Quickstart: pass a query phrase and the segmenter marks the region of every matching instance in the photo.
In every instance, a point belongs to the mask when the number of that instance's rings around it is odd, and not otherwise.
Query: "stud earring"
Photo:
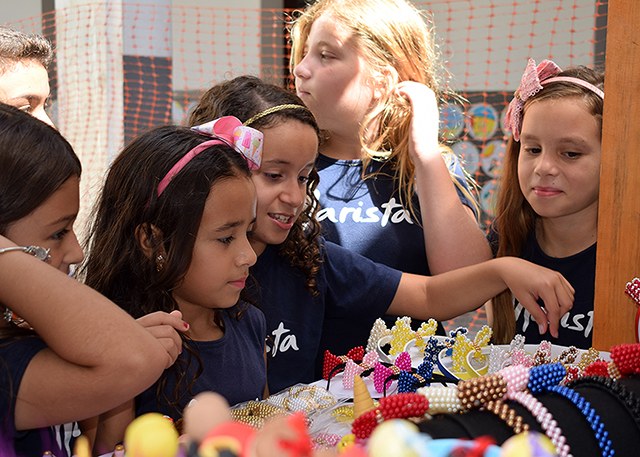
[[[161,272],[163,270],[165,263],[166,259],[165,258],[162,254],[158,254],[155,260],[156,266],[156,270],[157,272]]]

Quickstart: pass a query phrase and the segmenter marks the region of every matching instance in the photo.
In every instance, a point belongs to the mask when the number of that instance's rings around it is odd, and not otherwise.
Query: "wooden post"
[[[615,0],[608,3],[608,18],[605,75],[605,93],[599,213],[593,344],[598,350],[609,350],[610,345],[635,342],[635,304],[624,292],[625,284],[640,273],[640,192],[640,129],[637,124],[640,117],[640,11],[635,0]]]

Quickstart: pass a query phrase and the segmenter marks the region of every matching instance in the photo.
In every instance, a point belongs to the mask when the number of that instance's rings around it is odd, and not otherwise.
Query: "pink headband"
[[[536,66],[535,61],[530,58],[518,88],[514,93],[514,97],[509,104],[506,115],[505,122],[508,129],[512,132],[514,140],[519,141],[521,126],[522,128],[522,113],[525,102],[540,91],[544,85],[554,82],[569,82],[585,88],[593,92],[600,97],[604,99],[604,92],[600,89],[584,80],[575,77],[555,76],[563,70],[550,60],[544,60]]]
[[[231,146],[244,156],[250,169],[255,170],[260,167],[263,141],[263,133],[250,127],[245,126],[236,118],[232,116],[226,116],[201,125],[192,127],[191,129],[198,132],[214,138],[214,139],[203,142],[189,151],[171,168],[158,184],[157,191],[159,197],[163,192],[171,181],[193,158],[206,149],[217,144],[225,144]]]

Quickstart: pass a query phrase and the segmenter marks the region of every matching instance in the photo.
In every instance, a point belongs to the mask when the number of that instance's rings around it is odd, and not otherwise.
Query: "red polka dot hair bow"
[[[335,376],[339,371],[340,368],[344,367],[349,360],[352,360],[359,363],[363,361],[364,355],[364,347],[358,346],[349,350],[346,355],[337,356],[333,354],[328,350],[325,351],[323,366],[323,379],[328,380]]]

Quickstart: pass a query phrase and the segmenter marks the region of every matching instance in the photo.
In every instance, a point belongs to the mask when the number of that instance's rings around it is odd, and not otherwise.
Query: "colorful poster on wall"
[[[479,103],[471,106],[468,111],[466,121],[466,125],[469,136],[474,139],[482,141],[490,139],[494,135],[497,130],[499,121],[496,109],[491,105],[487,103]]]

